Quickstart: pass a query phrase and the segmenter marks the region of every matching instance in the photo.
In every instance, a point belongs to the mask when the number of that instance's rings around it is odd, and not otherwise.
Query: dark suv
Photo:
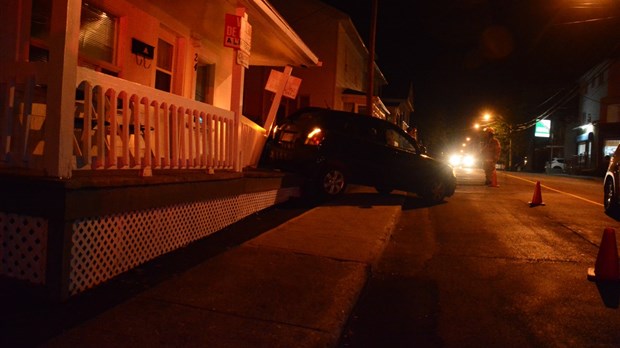
[[[311,187],[326,196],[336,196],[344,192],[348,184],[356,184],[375,187],[379,193],[387,194],[394,190],[399,190],[416,193],[432,203],[442,202],[445,197],[453,195],[456,187],[456,179],[452,167],[445,163],[434,159],[422,153],[416,141],[400,128],[389,122],[373,117],[352,113],[319,108],[304,108],[287,117],[284,123],[279,125],[267,143],[265,156],[267,165],[280,169],[300,173],[310,179]]]

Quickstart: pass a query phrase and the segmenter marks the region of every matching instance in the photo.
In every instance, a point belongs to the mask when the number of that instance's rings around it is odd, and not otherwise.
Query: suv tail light
[[[307,145],[312,145],[316,146],[320,145],[324,138],[324,134],[323,134],[321,129],[319,128],[314,128],[307,136],[305,143]]]
[[[277,139],[279,129],[278,125],[274,125],[274,127],[272,133],[272,137],[275,139]]]

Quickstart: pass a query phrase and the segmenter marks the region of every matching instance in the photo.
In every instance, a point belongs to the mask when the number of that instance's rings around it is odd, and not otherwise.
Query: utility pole
[[[371,19],[371,23],[369,45],[368,70],[368,86],[366,102],[367,114],[371,116],[373,115],[373,103],[374,81],[374,72],[376,37],[376,28],[377,14],[378,0],[372,0]]]
[[[512,151],[512,144],[513,128],[511,124],[509,124],[509,150],[508,171],[512,171],[513,170]]]

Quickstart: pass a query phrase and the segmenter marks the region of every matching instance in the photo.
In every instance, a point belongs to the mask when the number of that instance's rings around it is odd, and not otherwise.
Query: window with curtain
[[[80,65],[117,76],[119,70],[115,63],[115,50],[117,38],[118,18],[111,15],[87,2],[83,2],[81,10],[79,45],[79,57]],[[31,33],[29,56],[29,61],[49,61],[49,43],[51,12],[51,0],[32,0]]]
[[[105,12],[86,3],[83,3],[81,13],[80,27],[79,50],[80,54],[92,59],[99,60],[110,63],[114,63],[114,50],[116,39],[116,26],[117,20]]]

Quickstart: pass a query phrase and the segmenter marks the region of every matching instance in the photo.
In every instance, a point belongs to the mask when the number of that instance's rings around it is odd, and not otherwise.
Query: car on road
[[[468,154],[454,153],[456,154],[452,154],[449,158],[449,163],[454,167],[472,168],[480,166],[479,165],[477,159],[474,154]]]
[[[555,157],[548,161],[546,163],[545,168],[556,172],[564,172],[565,170],[565,159],[563,158],[559,158]]]
[[[268,166],[298,173],[306,177],[312,192],[316,192],[325,197],[337,196],[343,193],[349,184],[356,184],[375,187],[379,193],[387,194],[395,190],[417,193],[429,202],[437,203],[454,194],[456,186],[456,178],[452,166],[423,153],[415,139],[394,124],[378,118],[354,113],[314,107],[301,109],[288,116],[283,123],[279,124],[265,146],[264,163]]]
[[[620,152],[620,144],[616,149],[611,157],[610,157],[608,166],[603,183],[604,191],[604,210],[608,215],[613,216],[618,215],[620,205],[619,198],[619,190]]]

